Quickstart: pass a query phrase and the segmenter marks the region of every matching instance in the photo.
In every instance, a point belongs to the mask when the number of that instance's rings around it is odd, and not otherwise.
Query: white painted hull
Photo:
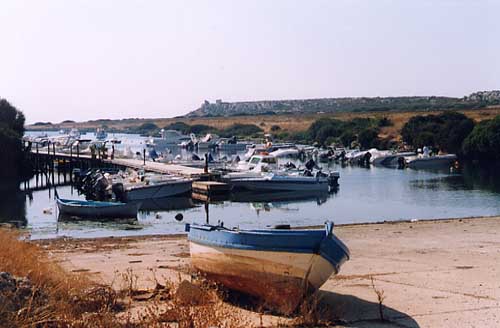
[[[270,155],[278,158],[281,157],[289,157],[298,156],[299,154],[299,150],[297,149],[279,149],[268,154]]]
[[[126,189],[126,195],[127,201],[131,201],[153,199],[163,198],[172,196],[179,195],[186,193],[190,191],[192,187],[192,181],[188,180],[184,180],[182,181],[174,181],[166,183],[161,183],[152,185],[136,187],[131,189],[129,188]]]
[[[260,298],[266,302],[266,306],[276,308],[285,313],[289,313],[293,311],[306,294],[320,288],[332,274],[336,274],[334,266],[318,254],[246,250],[203,245],[190,241],[190,247],[192,266],[231,289],[237,290]]]
[[[457,156],[452,154],[447,155],[441,155],[428,157],[424,157],[413,159],[408,162],[408,167],[414,169],[430,169],[449,168],[454,162],[457,158]]]
[[[317,191],[321,192],[324,191],[328,191],[329,187],[328,181],[317,182],[311,183],[303,183],[276,181],[269,180],[263,179],[253,179],[249,179],[235,180],[231,180],[230,182],[235,189],[245,189],[253,191]]]

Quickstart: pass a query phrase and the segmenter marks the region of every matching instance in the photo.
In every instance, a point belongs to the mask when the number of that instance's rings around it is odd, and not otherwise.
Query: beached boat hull
[[[274,309],[284,313],[290,313],[294,311],[306,295],[313,292],[322,286],[331,275],[338,273],[340,267],[349,257],[349,252],[346,246],[332,234],[324,231],[301,230],[261,230],[247,231],[225,230],[212,230],[200,229],[193,225],[189,230],[190,249],[192,265],[211,279],[223,284],[227,288],[239,291],[261,299],[266,307]]]
[[[135,188],[128,188],[125,190],[126,196],[127,201],[135,201],[155,199],[168,197],[185,194],[191,191],[192,185],[192,180],[181,180],[179,181],[172,181],[167,183],[151,184],[153,185],[142,186]]]
[[[334,266],[317,254],[307,254],[276,252],[242,250],[217,247],[210,247],[190,242],[191,262],[194,267],[206,274],[207,278],[219,282],[228,288],[252,295],[265,301],[265,306],[277,309],[284,313],[290,313],[297,307],[306,294],[318,289],[335,271]]]
[[[84,218],[132,218],[136,217],[139,208],[141,204],[139,203],[132,204],[126,203],[100,202],[94,201],[77,201],[73,200],[57,199],[57,204],[60,214],[67,216],[74,216]]]

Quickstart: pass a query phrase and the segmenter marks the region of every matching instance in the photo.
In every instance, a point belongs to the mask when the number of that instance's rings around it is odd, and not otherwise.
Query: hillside
[[[187,114],[187,117],[210,117],[229,116],[252,115],[264,115],[328,113],[357,112],[376,112],[397,111],[401,112],[412,111],[429,111],[451,109],[457,110],[462,109],[469,109],[482,108],[488,106],[500,104],[500,91],[482,91],[460,98],[431,96],[427,97],[379,97],[306,99],[300,100],[278,100],[262,101],[240,102],[224,102],[218,99],[215,104],[206,101],[197,109]]]

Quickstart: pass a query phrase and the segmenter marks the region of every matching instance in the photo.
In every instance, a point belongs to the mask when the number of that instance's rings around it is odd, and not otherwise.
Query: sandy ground
[[[339,226],[334,231],[350,247],[352,258],[343,267],[339,275],[328,280],[321,290],[322,299],[345,321],[347,327],[500,327],[500,217]],[[70,271],[88,274],[98,281],[118,285],[122,275],[131,272],[139,278],[138,283],[141,288],[154,287],[156,279],[181,279],[189,271],[189,250],[185,236],[153,236],[133,238],[109,238],[84,240],[62,239],[38,242],[50,252],[52,256]],[[377,297],[373,286],[384,294],[383,313],[388,322],[380,324]],[[264,322],[272,324],[275,318],[271,317]]]

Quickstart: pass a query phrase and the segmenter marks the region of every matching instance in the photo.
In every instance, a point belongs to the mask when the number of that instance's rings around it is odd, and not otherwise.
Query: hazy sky
[[[184,114],[197,108],[206,99],[213,101],[220,98],[227,101],[358,96],[432,95],[462,96],[477,90],[500,89],[500,1],[473,0],[467,1],[413,0],[318,1],[268,0],[147,1],[105,0],[84,1],[0,0],[0,97],[7,99],[26,114],[28,122],[137,117],[170,117]]]

